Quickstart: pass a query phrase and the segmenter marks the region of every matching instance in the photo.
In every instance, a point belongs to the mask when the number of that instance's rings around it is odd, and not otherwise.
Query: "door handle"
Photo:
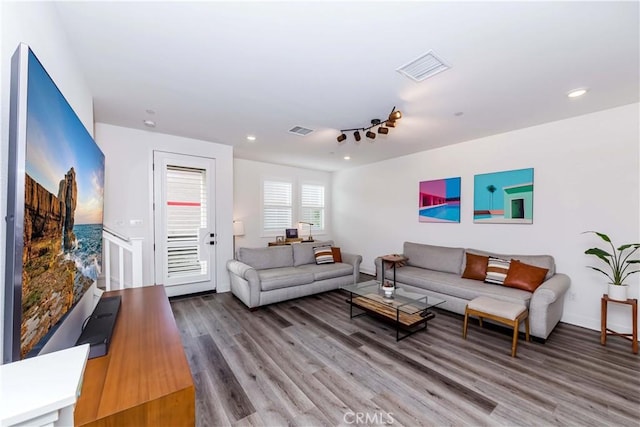
[[[215,233],[210,233],[210,237],[213,238],[215,237]]]
[[[211,245],[215,245],[216,242],[214,241],[210,241],[209,244]]]

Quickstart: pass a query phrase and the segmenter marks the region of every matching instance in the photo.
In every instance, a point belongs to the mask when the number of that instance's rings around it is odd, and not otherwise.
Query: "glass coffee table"
[[[445,302],[445,300],[429,296],[405,289],[402,284],[398,284],[390,297],[386,297],[378,281],[373,280],[341,287],[340,288],[350,293],[349,301],[350,307],[350,319],[366,314],[372,314],[394,322],[396,327],[396,341],[402,340],[416,332],[427,329],[427,321],[436,316],[430,309]],[[354,315],[353,311],[354,307],[365,312]],[[401,336],[401,331],[406,333]]]

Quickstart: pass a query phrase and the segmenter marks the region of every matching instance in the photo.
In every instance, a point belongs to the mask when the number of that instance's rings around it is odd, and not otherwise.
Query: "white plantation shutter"
[[[312,223],[311,230],[318,231],[324,230],[325,226],[325,218],[324,211],[325,201],[324,192],[325,188],[321,185],[313,185],[303,184],[301,187],[301,204],[300,221]]]
[[[207,261],[200,261],[200,229],[207,228],[207,211],[206,170],[174,166],[168,165],[166,171],[167,259],[167,276],[171,278],[207,274]]]
[[[279,232],[277,233],[282,234],[286,228],[291,228],[292,220],[292,185],[290,182],[278,181],[265,181],[263,183],[263,230],[268,233]]]

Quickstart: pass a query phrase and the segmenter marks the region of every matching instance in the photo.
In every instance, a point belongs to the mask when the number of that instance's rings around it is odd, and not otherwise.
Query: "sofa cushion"
[[[487,267],[486,278],[485,276],[484,282],[486,283],[498,285],[503,285],[511,264],[511,260],[507,259],[497,258],[493,257],[489,257]]]
[[[266,291],[300,285],[311,284],[314,280],[314,276],[312,272],[303,271],[294,267],[285,267],[281,268],[267,269],[257,271],[260,279],[261,290]]]
[[[431,270],[452,273],[460,276],[462,271],[461,267],[463,262],[464,252],[464,248],[457,248],[437,246],[407,242],[405,242],[403,255],[408,258],[407,264],[410,266],[419,267]]]
[[[314,248],[315,263],[319,265],[324,264],[333,264],[334,262],[333,254],[331,246],[318,246]]]
[[[296,268],[301,271],[312,273],[315,281],[317,281],[339,277],[346,276],[351,276],[353,273],[353,265],[342,263],[336,263],[332,264],[323,264],[319,265],[313,264],[307,264]]]
[[[332,246],[334,242],[331,240],[327,241],[321,241],[298,243],[291,245],[293,250],[293,265],[297,267],[298,266],[308,264],[315,264],[314,248],[318,246],[326,246],[324,245]]]
[[[293,267],[293,251],[291,245],[284,245],[282,246],[275,246],[263,248],[240,248],[238,251],[238,261],[242,262],[252,267],[257,270],[284,267]]]
[[[334,260],[336,263],[340,263],[342,262],[342,258],[341,251],[339,247],[331,247]]]
[[[466,264],[462,277],[465,278],[484,281],[487,274],[487,269],[489,257],[485,256],[472,254],[467,252],[465,255],[466,257]]]
[[[397,283],[402,283],[443,294],[442,298],[446,300],[446,295],[467,300],[471,300],[479,296],[488,296],[497,299],[522,304],[528,306],[532,293],[520,289],[501,286],[490,285],[476,280],[462,278],[458,276],[448,273],[440,272],[409,266],[397,268],[396,275]]]
[[[527,264],[543,268],[549,269],[544,279],[547,280],[556,273],[554,258],[549,255],[528,255],[506,254],[501,254],[493,253],[481,250],[472,249],[468,249],[466,251],[479,255],[490,256],[506,259],[516,259]]]
[[[538,267],[523,263],[514,259],[511,262],[508,272],[504,281],[504,285],[533,292],[542,284],[548,271],[548,269]]]

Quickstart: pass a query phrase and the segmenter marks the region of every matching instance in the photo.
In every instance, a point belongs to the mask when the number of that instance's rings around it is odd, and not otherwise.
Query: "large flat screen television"
[[[27,45],[20,44],[12,58],[9,137],[9,157],[7,203],[6,258],[3,363],[73,346],[80,334],[84,320],[90,316],[96,301],[94,293],[101,270],[104,172],[104,155],[45,69]]]

